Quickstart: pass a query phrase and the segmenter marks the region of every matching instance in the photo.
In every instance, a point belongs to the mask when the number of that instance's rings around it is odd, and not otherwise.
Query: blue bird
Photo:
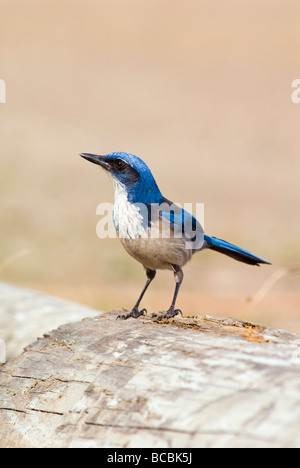
[[[107,171],[113,183],[115,195],[113,217],[114,225],[124,248],[129,254],[143,265],[146,271],[147,281],[134,307],[129,313],[119,316],[120,319],[136,318],[144,314],[146,309],[139,310],[140,303],[148,287],[154,278],[158,269],[165,269],[173,271],[176,284],[171,305],[166,313],[158,316],[154,314],[158,319],[171,318],[183,312],[175,307],[177,297],[183,278],[182,268],[191,258],[193,254],[204,249],[210,249],[251,265],[268,264],[270,263],[238,247],[218,238],[205,235],[201,225],[197,219],[185,210],[176,205],[162,195],[149,168],[139,157],[123,152],[117,152],[102,156],[85,152],[79,155],[91,162],[99,165]]]

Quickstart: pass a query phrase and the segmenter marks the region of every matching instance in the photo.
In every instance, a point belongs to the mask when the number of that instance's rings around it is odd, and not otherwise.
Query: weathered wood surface
[[[86,317],[97,315],[97,311],[82,305],[76,304],[53,297],[42,293],[0,282],[0,339],[5,343],[7,360],[23,352],[23,348],[45,332],[57,327],[62,324],[81,320]]]
[[[116,320],[117,313],[113,312],[60,327],[29,345],[22,354],[0,368],[0,447],[272,447],[300,447],[300,337],[282,331],[267,329],[228,319],[222,320],[205,317],[193,319],[179,318],[168,323],[156,323],[146,316],[125,321]]]

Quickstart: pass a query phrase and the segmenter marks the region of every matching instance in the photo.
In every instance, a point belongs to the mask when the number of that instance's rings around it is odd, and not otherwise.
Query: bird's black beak
[[[98,155],[87,153],[81,153],[80,156],[89,161],[95,164],[97,164],[107,170],[110,168],[110,165],[108,164],[106,156]]]

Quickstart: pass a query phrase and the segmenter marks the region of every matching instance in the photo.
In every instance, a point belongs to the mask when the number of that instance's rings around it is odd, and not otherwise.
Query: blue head
[[[138,157],[124,152],[116,152],[104,156],[86,153],[82,153],[81,156],[91,162],[99,165],[103,168],[108,171],[113,181],[122,185],[125,189],[127,193],[128,199],[131,203],[142,203],[146,204],[151,203],[159,203],[162,201],[163,197],[148,166]]]

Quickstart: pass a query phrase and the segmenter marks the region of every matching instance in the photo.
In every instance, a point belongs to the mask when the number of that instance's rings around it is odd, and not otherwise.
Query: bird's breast
[[[172,265],[184,265],[192,256],[192,250],[186,248],[186,240],[184,236],[178,237],[174,234],[173,227],[167,219],[156,216],[149,218],[149,207],[143,204],[129,202],[126,189],[122,184],[115,182],[115,199],[113,216],[114,220],[114,224],[121,242],[128,253],[147,268],[155,270],[158,269],[172,269]]]
[[[146,213],[143,213],[143,207],[129,202],[126,189],[119,183],[115,183],[115,200],[113,214],[113,218],[114,224],[120,238],[129,239],[136,239],[142,236],[145,236],[147,232],[147,219]]]

